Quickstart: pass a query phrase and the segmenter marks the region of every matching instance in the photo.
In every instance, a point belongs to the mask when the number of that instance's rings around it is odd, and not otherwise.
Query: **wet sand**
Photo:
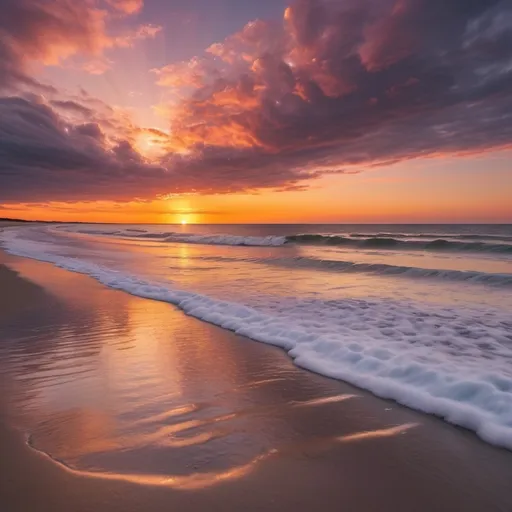
[[[393,511],[512,511],[512,494],[509,489],[512,453],[485,444],[474,435],[433,418],[374,397],[358,389],[296,368],[283,352],[188,317],[168,304],[145,300],[103,287],[89,278],[57,269],[47,264],[0,254],[0,508],[1,512],[62,511],[250,510]]]

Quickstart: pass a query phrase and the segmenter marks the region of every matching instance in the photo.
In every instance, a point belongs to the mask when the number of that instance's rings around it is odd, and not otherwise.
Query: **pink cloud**
[[[144,4],[144,0],[106,0],[109,5],[122,12],[128,15],[131,15],[140,12],[142,9]]]
[[[98,74],[100,68],[107,68],[108,59],[103,54],[114,47],[132,47],[137,41],[155,37],[162,28],[155,25],[143,25],[125,34],[112,34],[109,30],[110,11],[97,7],[97,3],[91,0],[76,1],[72,0],[54,0],[50,2],[43,0],[15,0],[3,5],[0,20],[0,86],[19,81],[29,82],[30,64],[35,62],[47,65],[60,65],[71,57],[78,56],[91,60],[85,67]]]

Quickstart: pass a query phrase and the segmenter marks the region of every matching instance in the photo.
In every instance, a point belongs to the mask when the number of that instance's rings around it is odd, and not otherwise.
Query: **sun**
[[[181,225],[187,225],[188,223],[189,222],[185,219],[182,219],[181,221]]]

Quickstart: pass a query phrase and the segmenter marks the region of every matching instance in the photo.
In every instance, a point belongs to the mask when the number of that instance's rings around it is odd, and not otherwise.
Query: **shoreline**
[[[410,410],[343,383],[295,367],[284,351],[248,339],[190,317],[170,304],[146,300],[104,287],[91,278],[56,268],[48,264],[0,253],[0,281],[8,307],[0,317],[0,326],[8,335],[4,342],[27,346],[39,342],[42,352],[24,356],[22,365],[9,362],[9,348],[0,352],[0,359],[8,369],[3,388],[12,392],[7,403],[0,399],[0,448],[5,455],[0,466],[0,501],[8,512],[44,510],[159,510],[167,505],[197,511],[218,507],[222,510],[308,510],[316,506],[323,510],[408,510],[461,509],[467,511],[512,510],[505,470],[512,462],[511,453],[485,444],[472,433],[445,423],[437,418]],[[115,319],[130,340],[121,354],[143,349],[149,335],[142,335],[134,346],[131,333],[146,332],[161,339],[157,349],[171,350],[174,372],[180,376],[180,392],[186,403],[197,404],[197,410],[181,420],[156,420],[156,414],[134,418],[185,430],[143,443],[143,447],[125,445],[134,455],[128,460],[115,451],[91,456],[95,464],[105,464],[106,471],[93,474],[86,468],[67,470],[44,454],[45,448],[58,446],[41,426],[38,408],[45,408],[44,422],[70,436],[73,450],[77,443],[64,424],[54,420],[58,409],[75,411],[83,396],[87,398],[88,409],[97,405],[90,388],[72,382],[74,392],[68,405],[67,384],[61,374],[43,386],[23,365],[56,358],[63,347],[72,347],[83,334],[85,317],[91,332],[80,343],[80,349],[101,350],[89,358],[102,370],[101,355],[109,350],[110,338],[93,321],[106,317]],[[158,458],[155,444],[167,453],[158,472],[144,466],[146,456]],[[51,390],[51,407],[39,398],[25,413],[14,415],[36,391],[45,397]],[[15,424],[33,435],[38,452],[26,444],[22,433],[11,430]],[[184,445],[212,432],[220,437],[188,446]],[[12,376],[28,378],[29,385],[21,392]],[[122,312],[137,311],[136,321],[126,324]],[[119,380],[117,370],[108,377],[114,387]],[[141,471],[132,472],[133,461],[141,461]],[[135,361],[121,356],[120,368]],[[166,370],[162,378],[174,379],[172,371]],[[147,398],[140,396],[136,405],[145,406]],[[130,393],[141,393],[140,382]],[[162,360],[162,355],[139,364]],[[218,424],[225,430],[210,430]],[[134,419],[126,427],[134,430]]]
[[[358,337],[355,344],[347,344],[335,329],[328,334],[335,338],[341,349],[330,355],[336,358],[335,364],[323,352],[322,345],[331,341],[323,333],[314,337],[313,349],[296,334],[287,337],[286,332],[294,332],[294,327],[279,317],[248,307],[239,313],[239,304],[198,292],[140,279],[129,273],[125,275],[109,267],[103,268],[85,259],[63,257],[49,253],[35,253],[17,250],[15,245],[13,253],[34,258],[38,261],[50,263],[72,272],[87,276],[112,289],[120,290],[140,298],[158,301],[177,307],[187,315],[264,344],[278,347],[287,354],[296,366],[323,376],[335,379],[368,391],[375,396],[389,399],[418,411],[431,414],[447,422],[474,432],[488,444],[512,450],[512,438],[505,414],[498,404],[511,397],[505,396],[507,384],[490,382],[485,372],[473,382],[465,372],[453,372],[453,360],[451,369],[438,368],[437,361],[424,363],[423,355],[419,354],[407,361],[394,362],[412,349],[416,339],[411,338],[407,350],[385,350],[375,356],[373,346],[368,350]],[[388,324],[384,314],[377,310],[379,322],[374,322],[363,315],[355,316],[354,322],[368,324],[381,338],[389,335],[379,327],[378,323]],[[427,336],[446,336],[435,319],[437,314],[450,314],[442,309],[428,315],[430,321],[425,323]],[[464,351],[469,338],[460,333],[465,327],[457,326],[446,335],[459,341],[458,351]],[[418,310],[412,306],[408,316],[424,315],[423,306]],[[403,339],[398,323],[394,323],[395,335]],[[475,401],[456,398],[465,394],[475,397]],[[399,310],[407,309],[407,303],[400,303]],[[420,328],[416,323],[412,334],[416,335]],[[358,366],[375,369],[361,372]],[[405,336],[410,337],[410,328],[407,326]],[[449,346],[453,341],[440,340]],[[302,329],[308,337],[309,327]],[[487,329],[484,319],[479,322]],[[478,400],[485,394],[486,400]],[[492,404],[488,409],[484,403]]]

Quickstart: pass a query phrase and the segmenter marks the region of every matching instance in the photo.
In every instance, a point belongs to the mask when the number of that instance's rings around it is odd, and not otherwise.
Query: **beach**
[[[512,48],[512,0],[436,1],[394,0],[0,0],[0,512],[512,512]]]
[[[0,256],[1,318],[1,443],[0,502],[6,512],[50,510],[202,510],[341,510],[375,511],[444,510],[487,511],[512,509],[507,475],[512,463],[512,453],[484,443],[472,433],[374,396],[353,386],[297,368],[281,349],[258,343],[187,316],[169,304],[140,298],[108,288],[89,278],[43,263],[4,254]]]

